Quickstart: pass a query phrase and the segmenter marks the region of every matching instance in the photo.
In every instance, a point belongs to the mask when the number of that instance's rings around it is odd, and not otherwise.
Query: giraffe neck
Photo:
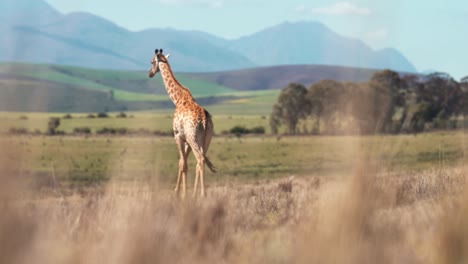
[[[177,106],[182,103],[187,101],[194,102],[194,99],[190,91],[181,84],[178,81],[175,77],[168,63],[160,63],[159,66],[162,78],[169,96],[173,103]]]

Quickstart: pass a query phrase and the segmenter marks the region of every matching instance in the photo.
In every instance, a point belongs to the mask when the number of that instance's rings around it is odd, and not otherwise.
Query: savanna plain
[[[191,197],[195,170],[195,158],[189,158],[188,195],[184,200],[173,193],[178,169],[178,153],[173,138],[162,133],[131,133],[123,135],[72,134],[74,128],[86,125],[94,131],[101,126],[164,132],[170,131],[171,114],[134,112],[129,118],[89,119],[77,114],[68,119],[62,119],[59,127],[65,135],[46,136],[42,133],[51,114],[25,113],[1,113],[0,118],[1,127],[0,146],[0,263],[466,263],[468,259],[468,195],[465,190],[468,137],[463,129],[419,134],[355,136],[272,136],[266,135],[236,136],[221,133],[235,125],[268,127],[268,119],[260,115],[214,116],[217,135],[213,140],[208,155],[219,170],[216,174],[207,171],[207,198]],[[16,134],[8,133],[11,127],[20,127],[39,133]]]

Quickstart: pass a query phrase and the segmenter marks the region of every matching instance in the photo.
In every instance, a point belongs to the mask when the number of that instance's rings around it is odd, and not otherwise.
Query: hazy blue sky
[[[55,8],[64,13],[79,11],[89,12],[104,17],[130,30],[140,30],[150,28],[164,28],[169,27],[177,29],[205,31],[226,38],[237,38],[286,21],[320,21],[339,34],[361,39],[375,49],[390,47],[398,49],[421,71],[434,69],[447,72],[457,78],[468,75],[468,1],[464,0],[437,1],[433,0],[350,0],[346,1],[322,0],[285,0],[281,1],[265,0],[67,0],[46,0]]]

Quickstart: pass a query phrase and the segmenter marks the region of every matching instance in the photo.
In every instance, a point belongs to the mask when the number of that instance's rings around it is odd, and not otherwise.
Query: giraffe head
[[[156,49],[155,52],[155,54],[151,62],[152,66],[149,72],[149,76],[150,78],[154,77],[154,75],[160,71],[160,66],[159,68],[160,63],[168,63],[167,59],[169,58],[170,54],[166,55],[163,55],[163,50],[161,49]]]

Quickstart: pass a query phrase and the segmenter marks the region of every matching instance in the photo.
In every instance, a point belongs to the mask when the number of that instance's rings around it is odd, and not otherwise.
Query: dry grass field
[[[213,160],[223,170],[208,182],[208,198],[176,198],[172,191],[177,168],[169,166],[168,171],[158,170],[152,174],[171,174],[164,177],[143,177],[132,179],[135,168],[145,165],[144,156],[149,154],[155,165],[147,171],[168,163],[177,163],[177,154],[164,155],[166,149],[174,147],[167,139],[155,139],[156,144],[150,139],[20,136],[1,138],[0,143],[0,263],[466,263],[468,259],[468,197],[465,191],[466,167],[465,133],[438,133],[429,135],[382,137],[322,137],[271,139],[252,138],[243,140],[216,138],[211,149]],[[42,169],[41,157],[59,164],[62,157],[74,157],[80,165],[87,159],[98,159],[90,154],[98,152],[107,163],[108,178],[83,185],[63,184],[74,179],[63,178],[58,174],[74,170]],[[236,178],[230,169],[234,167],[267,167],[277,163],[280,168],[286,167],[284,161],[300,169],[292,170],[286,169],[272,178],[267,175],[275,169],[261,171],[257,179],[244,170],[245,176]],[[32,169],[50,175],[38,185],[29,179],[43,174],[31,174]],[[124,150],[137,156],[112,154]],[[321,166],[308,166],[322,157]],[[150,148],[161,149],[162,153],[145,152]],[[117,172],[127,174],[125,178],[112,176]],[[195,167],[190,165],[189,179]]]

